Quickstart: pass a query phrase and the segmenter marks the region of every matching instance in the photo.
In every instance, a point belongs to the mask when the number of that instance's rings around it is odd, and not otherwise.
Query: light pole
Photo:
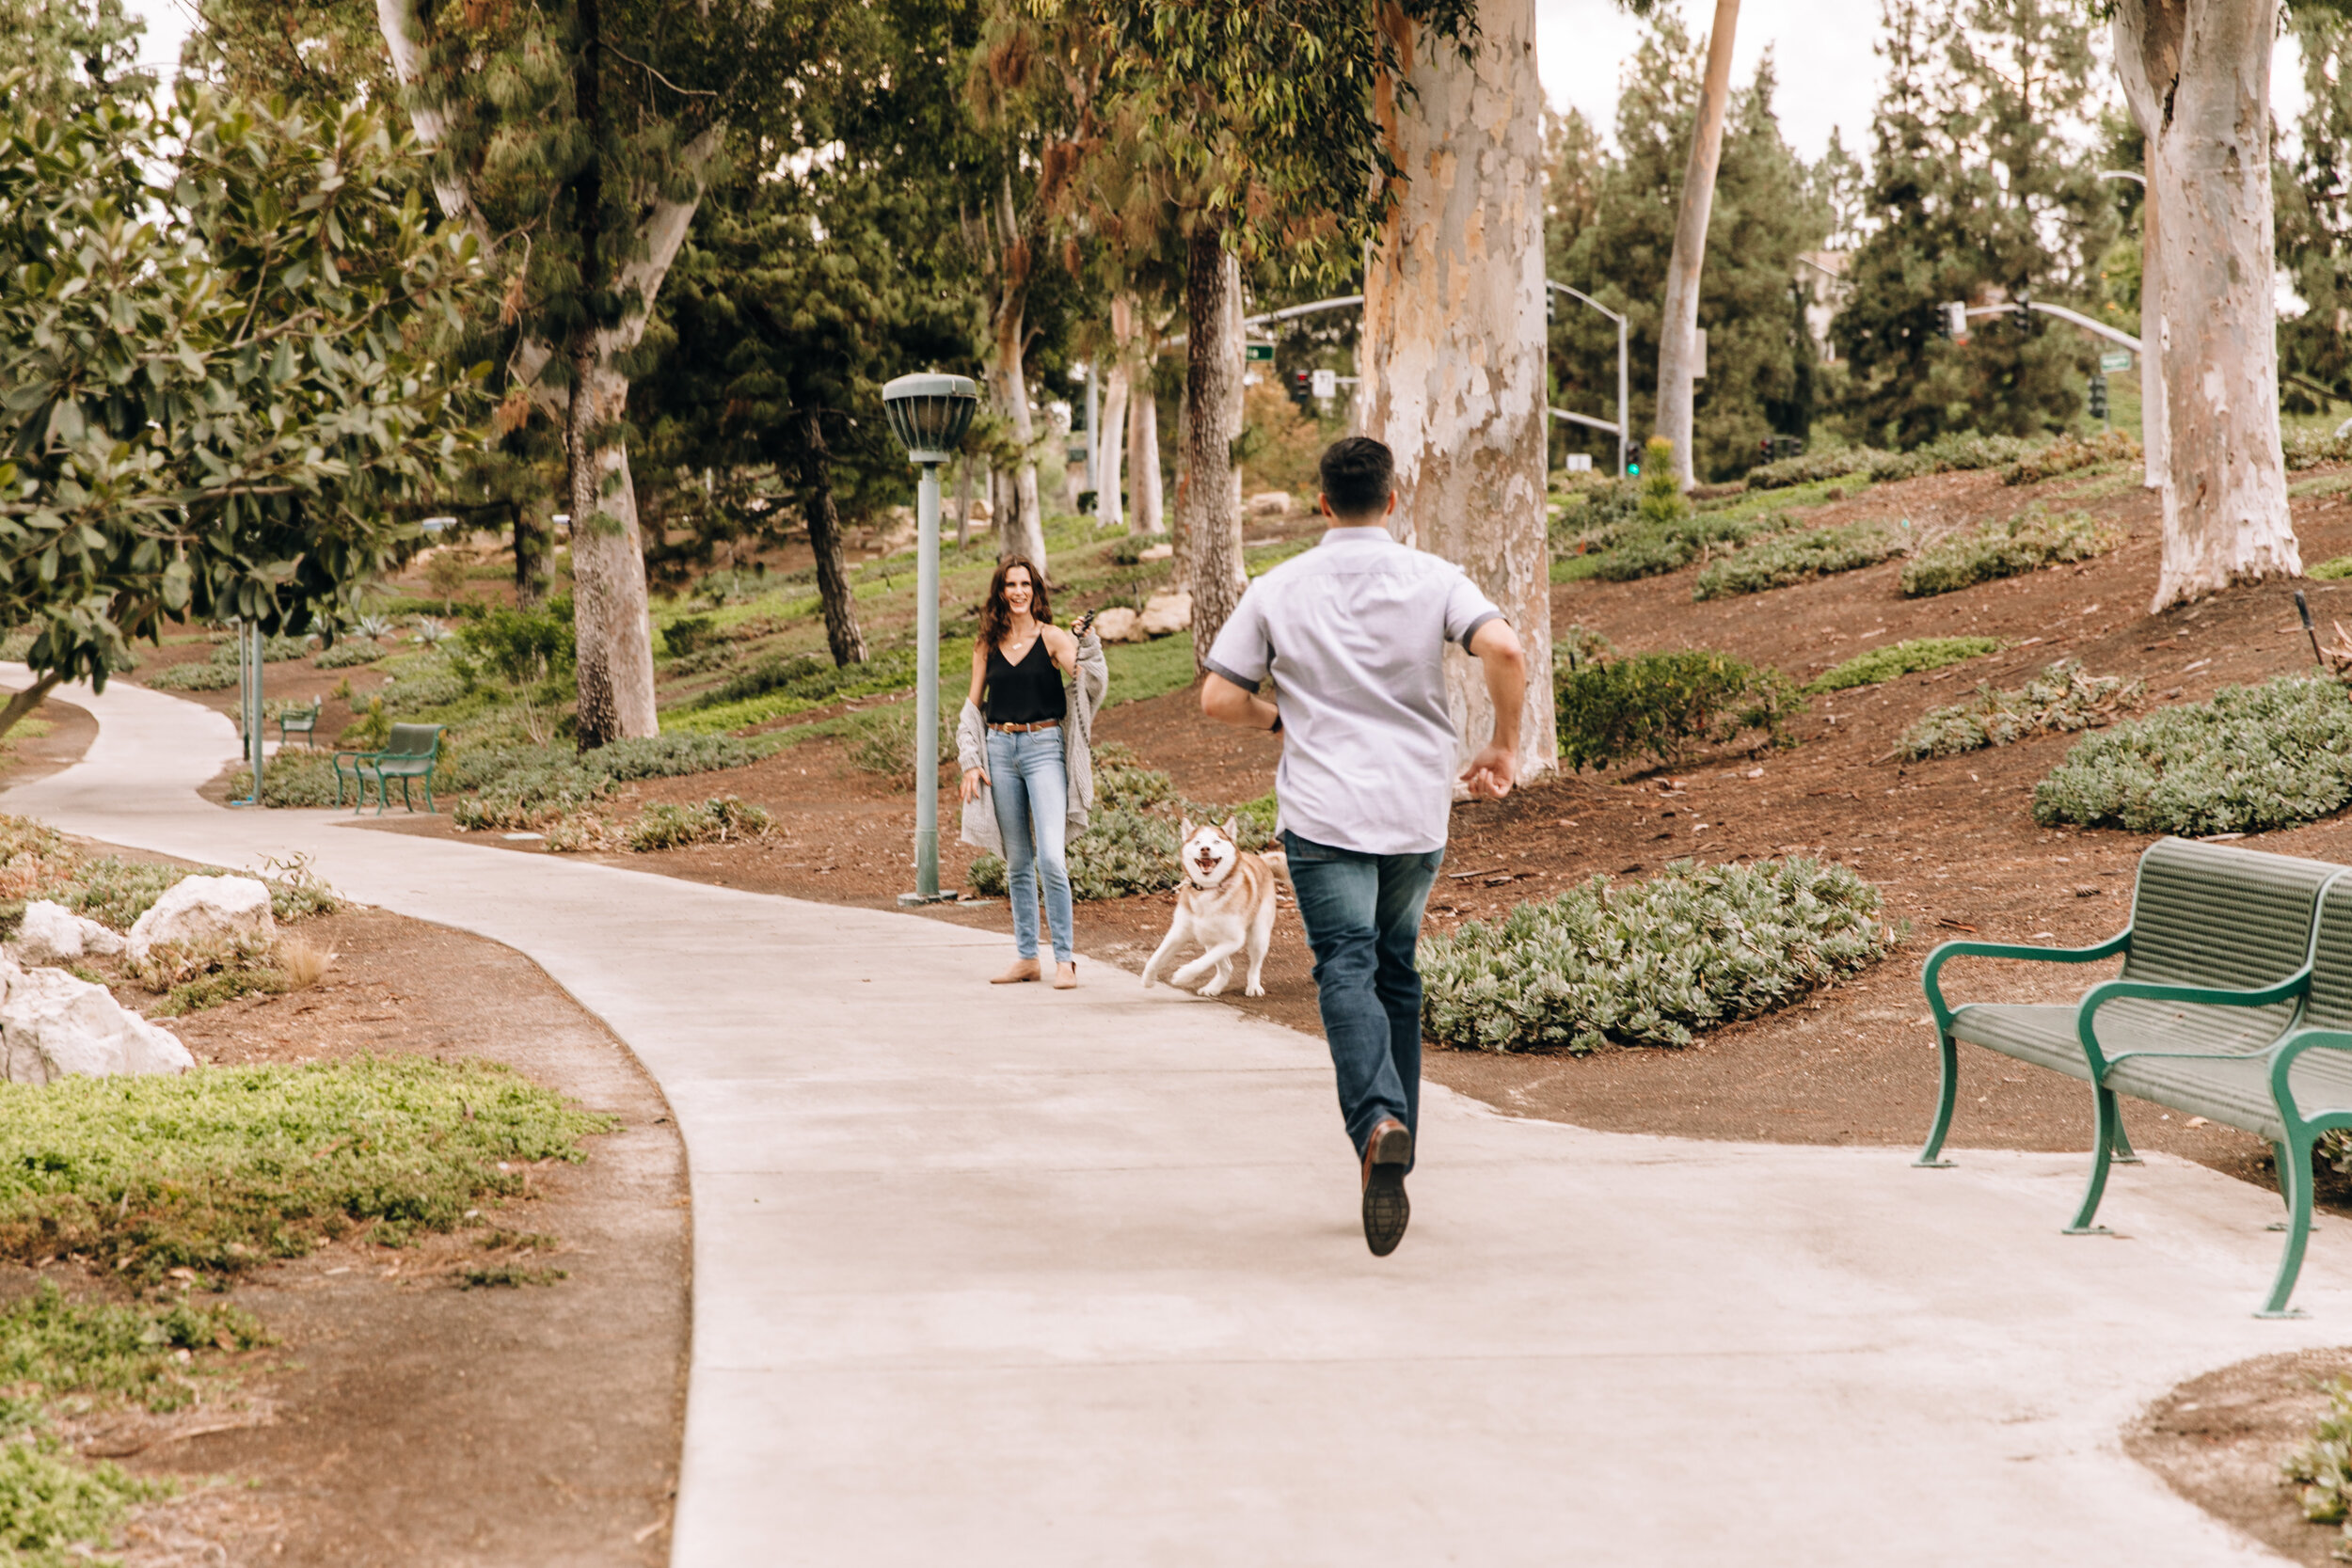
[[[1629,435],[1629,409],[1628,324],[1625,316],[1609,309],[1583,293],[1566,285],[1548,280],[1548,288],[1579,300],[1612,320],[1617,328],[1617,420],[1613,426],[1591,418],[1563,410],[1551,410],[1555,416],[1616,435],[1618,446],[1616,478],[1623,479],[1628,471]]]
[[[950,459],[972,421],[979,396],[974,380],[963,376],[919,372],[895,378],[882,392],[891,427],[920,471],[918,499],[918,656],[915,732],[917,812],[914,844],[917,890],[898,897],[901,904],[940,902],[938,864],[939,586],[940,467]]]

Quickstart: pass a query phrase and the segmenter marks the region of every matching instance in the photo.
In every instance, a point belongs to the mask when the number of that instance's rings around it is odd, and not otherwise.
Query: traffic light
[[[1300,370],[1290,372],[1288,391],[1291,400],[1303,411],[1312,413],[1312,376],[1310,371]]]
[[[1939,335],[1959,342],[1965,342],[1968,337],[1966,305],[1964,301],[1948,301],[1939,307]]]
[[[2013,324],[2022,336],[2029,333],[2032,324],[2031,304],[2029,294],[2021,293],[2012,303],[2011,313]]]
[[[2092,377],[2089,385],[2089,412],[2091,418],[2106,421],[2110,418],[2109,389],[2106,373],[2101,373]]]

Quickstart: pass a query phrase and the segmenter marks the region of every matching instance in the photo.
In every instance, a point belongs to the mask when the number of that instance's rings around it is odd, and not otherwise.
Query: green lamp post
[[[883,387],[882,397],[892,428],[919,469],[918,510],[918,660],[915,724],[917,812],[914,840],[916,891],[899,897],[901,905],[940,902],[938,861],[939,596],[940,467],[950,459],[969,428],[979,400],[976,382],[965,376],[926,372],[899,376]]]

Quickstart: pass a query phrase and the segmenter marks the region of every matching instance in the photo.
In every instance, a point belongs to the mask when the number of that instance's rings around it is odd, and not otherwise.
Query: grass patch
[[[2086,438],[2070,434],[2025,454],[2008,467],[2003,475],[2004,483],[2011,486],[2038,483],[2109,462],[2143,464],[2144,454],[2140,442],[2123,430],[2108,430]]]
[[[1190,687],[1195,678],[1194,639],[1189,630],[1141,643],[1107,644],[1104,650],[1109,678],[1104,701],[1104,707],[1157,697]]]
[[[2032,814],[2044,827],[2062,823],[2189,835],[2267,830],[2329,816],[2352,800],[2352,700],[2334,680],[2283,675],[2259,686],[2223,688],[2207,703],[2165,708],[2083,738],[2035,789]]]
[[[234,689],[239,683],[239,673],[233,664],[225,665],[205,661],[190,661],[163,669],[147,677],[144,684],[151,689],[180,691],[206,691]]]
[[[411,1229],[451,1230],[482,1200],[522,1194],[524,1162],[580,1159],[580,1139],[615,1127],[612,1118],[567,1108],[559,1097],[494,1064],[406,1059],[287,1067],[216,1068],[175,1077],[71,1078],[39,1087],[0,1085],[0,1256],[26,1262],[74,1252],[136,1281],[152,1282],[176,1266],[230,1275],[274,1257],[294,1257],[364,1224],[386,1243],[405,1241]]]
[[[1908,550],[1908,524],[1900,531],[1866,522],[1836,528],[1811,530],[1761,541],[1708,564],[1697,575],[1692,597],[1699,601],[1760,593],[1813,578],[1877,564]]]
[[[2342,580],[2352,578],[2352,556],[2334,558],[2309,568],[2304,575],[2310,578],[2327,581]]]
[[[1998,651],[2003,645],[1999,640],[1976,635],[1908,640],[1864,653],[1832,667],[1803,688],[1807,694],[1814,694],[1877,684],[1911,673],[1938,669]]]
[[[1896,750],[1907,760],[1923,761],[2015,742],[2036,735],[2081,732],[2112,722],[2143,701],[2145,688],[2142,680],[2090,675],[2077,660],[2053,662],[2016,689],[1999,690],[1985,683],[1965,702],[1932,709],[1904,732]]]
[[[2030,443],[2014,437],[1981,436],[1970,432],[1947,435],[1907,452],[1889,452],[1867,447],[1851,447],[1812,451],[1750,469],[1745,480],[1750,490],[1775,489],[1858,476],[1874,483],[1887,483],[1942,472],[1975,470],[2014,464],[2033,449]]]
[[[2046,567],[2088,560],[2116,548],[2125,538],[2124,530],[2080,512],[2053,516],[2036,506],[2002,523],[1993,523],[1972,531],[1952,535],[1920,551],[1903,570],[1899,588],[1905,597],[1924,597],[1953,592],[1982,582],[2022,575]]]
[[[1766,865],[1705,867],[1678,861],[1647,881],[1618,889],[1602,876],[1549,900],[1520,905],[1500,923],[1468,922],[1452,935],[1423,939],[1419,961],[1424,990],[1424,1025],[1432,1037],[1449,1046],[1501,1052],[1558,1049],[1583,1055],[1607,1044],[1680,1047],[1690,1043],[1695,1031],[1770,1011],[1875,962],[1897,945],[1897,932],[1880,917],[1879,892],[1846,867],[1801,858]]]
[[[1561,761],[1571,768],[1604,768],[1642,755],[1668,767],[1700,744],[1723,744],[1748,731],[1760,731],[1767,741],[1777,740],[1794,692],[1784,675],[1717,652],[1651,653],[1567,670],[1554,665],[1555,695]]]

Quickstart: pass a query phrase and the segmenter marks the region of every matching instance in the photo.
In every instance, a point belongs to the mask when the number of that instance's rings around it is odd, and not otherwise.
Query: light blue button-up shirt
[[[1275,567],[1251,584],[1205,660],[1207,669],[1253,692],[1271,675],[1285,734],[1277,787],[1283,827],[1311,842],[1375,855],[1424,853],[1445,845],[1455,774],[1456,731],[1446,695],[1442,651],[1449,641],[1467,645],[1479,627],[1502,613],[1455,563],[1397,543],[1382,526],[1330,528],[1317,546]]]

